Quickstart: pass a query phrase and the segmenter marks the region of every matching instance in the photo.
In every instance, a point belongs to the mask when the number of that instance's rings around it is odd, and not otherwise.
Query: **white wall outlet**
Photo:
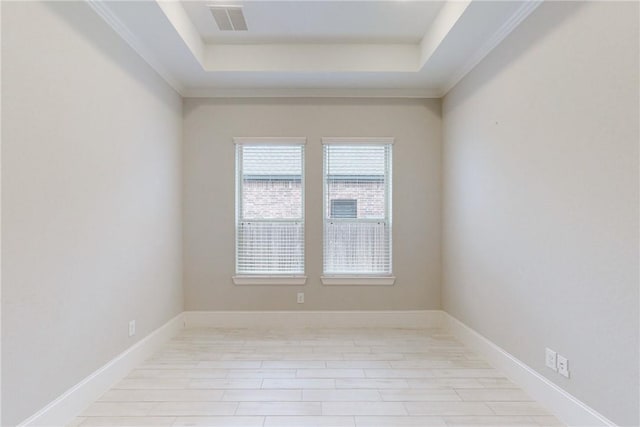
[[[303,292],[299,292],[298,294],[297,292],[297,303],[300,304],[304,303],[304,294]]]
[[[554,371],[558,371],[557,362],[557,353],[554,351],[548,348],[546,348],[545,355],[545,364],[546,366]]]
[[[136,322],[135,320],[131,320],[129,323],[129,337],[134,336],[136,331]]]
[[[568,359],[563,356],[559,355],[557,355],[557,365],[558,373],[567,378],[569,378],[569,374]]]

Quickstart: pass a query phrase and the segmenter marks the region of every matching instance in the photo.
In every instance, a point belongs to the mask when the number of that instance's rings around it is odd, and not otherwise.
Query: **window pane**
[[[237,240],[236,269],[238,274],[304,274],[304,230],[303,207],[303,145],[237,145],[237,165],[238,169],[237,224],[236,228]]]

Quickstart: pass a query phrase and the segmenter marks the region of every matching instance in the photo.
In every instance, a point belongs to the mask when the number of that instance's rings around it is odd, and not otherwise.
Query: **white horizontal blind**
[[[391,186],[392,144],[369,144],[361,141],[357,144],[324,144],[324,275],[388,275],[392,274],[391,215]],[[339,206],[351,207],[351,211],[335,208]]]
[[[236,275],[295,275],[304,273],[304,174],[303,167],[304,145],[271,143],[273,144],[236,144],[236,151]]]

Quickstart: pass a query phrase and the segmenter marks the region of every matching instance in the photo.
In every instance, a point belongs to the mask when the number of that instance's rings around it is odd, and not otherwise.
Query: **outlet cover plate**
[[[557,361],[558,373],[563,376],[567,378],[569,378],[570,374],[569,375],[568,359],[563,356],[559,355],[557,355]]]
[[[558,371],[557,362],[557,353],[553,350],[546,348],[545,355],[545,364],[546,366],[554,371]]]

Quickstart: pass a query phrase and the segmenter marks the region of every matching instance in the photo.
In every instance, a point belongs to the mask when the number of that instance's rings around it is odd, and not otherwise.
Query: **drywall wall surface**
[[[184,101],[184,230],[185,302],[187,310],[379,310],[439,309],[440,304],[440,204],[441,121],[439,100],[361,99],[209,99],[191,98]],[[322,286],[320,279],[322,272],[322,138],[333,136],[361,137],[374,136],[395,136],[393,155],[393,266],[396,282],[394,286]],[[235,266],[235,174],[233,137],[301,136],[308,138],[305,150],[306,186],[306,273],[308,278],[306,286],[237,286],[232,283]],[[305,304],[296,304],[296,294],[299,290],[305,292]]]
[[[638,287],[638,226],[639,56],[638,2],[545,2],[444,98],[443,304],[444,309],[619,425],[640,425],[638,417]],[[570,380],[544,367],[545,346],[569,358]]]
[[[181,258],[181,98],[83,2],[3,2],[2,25],[2,233],[2,392],[3,426],[11,426],[26,419],[86,376],[182,311]],[[137,335],[128,337],[128,320],[137,320]]]

